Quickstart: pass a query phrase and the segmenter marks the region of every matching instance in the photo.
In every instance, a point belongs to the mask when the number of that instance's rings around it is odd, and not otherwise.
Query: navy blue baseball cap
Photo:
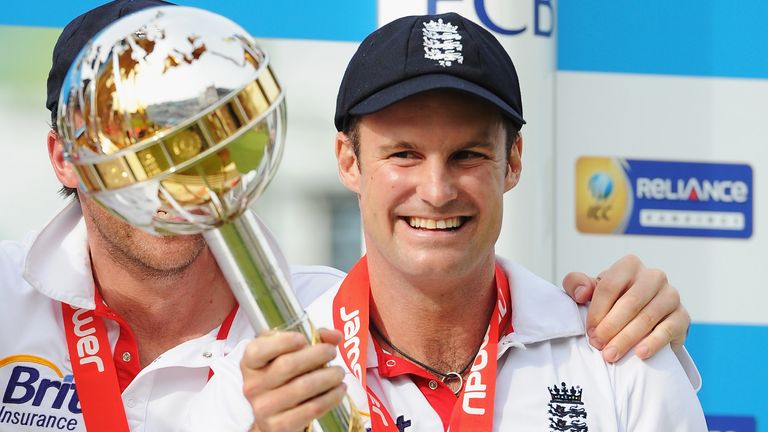
[[[172,5],[172,3],[160,0],[115,0],[84,13],[73,20],[64,28],[53,49],[52,66],[48,76],[47,85],[47,97],[46,106],[51,112],[52,125],[56,123],[57,106],[63,81],[72,63],[83,47],[98,33],[110,24],[127,15],[151,7]]]
[[[453,89],[477,96],[494,105],[519,129],[524,123],[520,87],[517,73],[511,58],[495,37],[483,27],[455,12],[437,15],[410,16],[397,19],[370,34],[361,44],[347,66],[338,94],[334,122],[337,130],[342,131],[347,128],[350,118],[376,112],[410,96],[435,89]]]

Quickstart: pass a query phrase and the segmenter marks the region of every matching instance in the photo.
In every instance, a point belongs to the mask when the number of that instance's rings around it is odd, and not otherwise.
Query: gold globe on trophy
[[[246,207],[264,191],[276,170],[282,154],[286,124],[284,92],[269,65],[269,57],[241,27],[220,15],[189,7],[171,6],[147,9],[122,18],[95,36],[77,56],[63,83],[58,108],[58,129],[65,148],[65,157],[74,165],[81,182],[80,189],[125,221],[156,235],[178,235],[202,233],[245,314],[257,332],[276,328],[300,331],[312,342],[316,337],[258,222]],[[363,431],[362,423],[349,401],[314,422],[311,428],[328,432]]]

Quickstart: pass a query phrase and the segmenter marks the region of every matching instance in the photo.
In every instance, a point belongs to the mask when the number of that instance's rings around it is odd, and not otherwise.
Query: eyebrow
[[[417,149],[417,146],[405,141],[401,141],[390,144],[384,145],[378,148],[383,152],[393,152]],[[481,139],[483,140],[472,140],[458,146],[456,150],[461,150],[470,148],[493,149],[495,145],[489,140]]]
[[[482,140],[473,140],[468,142],[460,148],[472,148],[477,147],[485,149],[492,149],[496,146],[489,140],[486,139]]]
[[[379,147],[380,151],[385,152],[391,152],[407,150],[412,150],[417,147],[412,144],[408,142],[400,141],[390,144],[384,145]]]

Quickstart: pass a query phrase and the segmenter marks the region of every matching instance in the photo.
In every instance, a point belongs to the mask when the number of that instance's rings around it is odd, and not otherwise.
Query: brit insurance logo
[[[576,226],[581,233],[600,233],[710,237],[749,238],[752,234],[753,187],[751,166],[742,164],[706,163],[641,160],[599,157],[580,157],[576,163]]]
[[[26,354],[19,354],[0,359],[0,394],[2,398],[0,402],[0,430],[51,431],[74,431],[83,430],[81,410],[72,375],[65,375],[56,364],[42,357]]]

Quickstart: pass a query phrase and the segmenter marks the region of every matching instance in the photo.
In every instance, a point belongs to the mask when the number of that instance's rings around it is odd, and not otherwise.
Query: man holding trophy
[[[0,249],[1,315],[15,331],[0,334],[0,383],[3,394],[0,429],[37,430],[56,423],[70,430],[175,430],[179,425],[179,414],[190,408],[212,383],[228,383],[227,353],[302,306],[291,291],[273,299],[274,286],[285,290],[289,278],[299,297],[333,290],[344,274],[329,268],[288,269],[267,232],[245,206],[265,188],[279,161],[285,124],[282,91],[266,57],[243,30],[224,18],[187,8],[150,9],[166,2],[117,0],[78,17],[67,26],[56,44],[48,86],[48,105],[55,128],[48,135],[48,151],[56,175],[68,191],[77,190],[76,199],[28,244],[3,242]],[[486,197],[444,215],[415,213],[397,216],[417,232],[438,215],[440,223],[452,223],[438,235],[469,232],[481,234],[462,259],[436,263],[425,255],[442,253],[441,239],[426,249],[397,244],[400,261],[372,258],[386,226],[368,217],[361,172],[367,172],[367,137],[377,134],[375,124],[365,118],[338,138],[337,149],[346,184],[360,195],[369,252],[371,283],[401,272],[412,276],[425,270],[431,279],[455,265],[463,282],[492,286],[488,271],[476,276],[468,270],[488,263],[499,216],[491,189],[481,192]],[[658,329],[643,342],[650,356],[672,340],[682,342],[689,320],[675,292],[659,272],[648,270],[634,257],[622,259],[600,275],[590,320],[596,345],[614,347],[613,361],[651,332],[634,318],[639,313],[651,316]],[[438,386],[460,394],[473,369],[464,350],[485,331],[463,322],[460,331],[446,327],[442,332],[444,362],[434,363]],[[304,344],[285,332],[259,339],[243,365],[259,367],[288,350],[306,366],[289,371],[295,376],[332,360],[334,352],[324,343],[296,352]],[[416,348],[419,334],[401,338],[387,313],[398,307],[374,296],[375,306],[369,314],[378,345],[389,353],[399,347],[418,365],[424,348]],[[290,420],[305,425],[337,404],[342,392],[338,369],[321,369],[308,410]],[[515,322],[495,309],[495,293],[484,288],[452,293],[448,284],[442,292],[425,292],[422,299],[446,297],[479,308],[463,313],[487,324],[493,313],[506,324]],[[594,279],[574,273],[564,280],[568,293],[596,289]],[[487,175],[500,165],[492,145],[484,145]],[[472,148],[450,159],[469,167],[479,157]],[[437,210],[460,196],[438,191],[437,183],[428,186],[446,203],[432,205]],[[520,161],[504,177],[504,188],[513,187]],[[414,149],[399,149],[393,160],[412,160]],[[472,99],[468,105],[497,119],[494,111]],[[436,301],[422,318],[438,316],[444,311]],[[640,301],[637,308],[622,305],[622,293]],[[335,332],[319,331],[326,342],[340,342]],[[418,107],[435,107],[432,100],[413,99]],[[441,95],[457,110],[456,95]],[[299,315],[294,325],[313,332]],[[241,270],[252,260],[259,272]],[[272,416],[265,412],[263,425],[269,429]],[[520,152],[517,135],[510,158]],[[365,279],[358,270],[351,275],[358,282]],[[90,38],[117,20],[93,42]],[[508,299],[515,317],[515,295]],[[612,321],[597,326],[604,316]],[[357,151],[351,144],[361,138]]]
[[[501,226],[503,194],[515,188],[521,174],[523,141],[519,131],[525,122],[516,70],[506,51],[488,31],[457,14],[403,17],[369,34],[350,61],[340,87],[335,116],[338,169],[342,183],[358,196],[367,253],[340,283],[306,308],[315,325],[336,329],[325,334],[325,347],[338,346],[338,353],[303,344],[289,333],[264,334],[249,344],[241,361],[245,392],[251,403],[257,431],[296,431],[345,388],[373,431],[588,431],[707,431],[706,423],[691,381],[669,346],[647,362],[633,355],[612,364],[587,341],[586,308],[578,309],[562,291],[514,263],[495,255],[494,248]],[[345,372],[343,380],[320,367],[331,359]]]

